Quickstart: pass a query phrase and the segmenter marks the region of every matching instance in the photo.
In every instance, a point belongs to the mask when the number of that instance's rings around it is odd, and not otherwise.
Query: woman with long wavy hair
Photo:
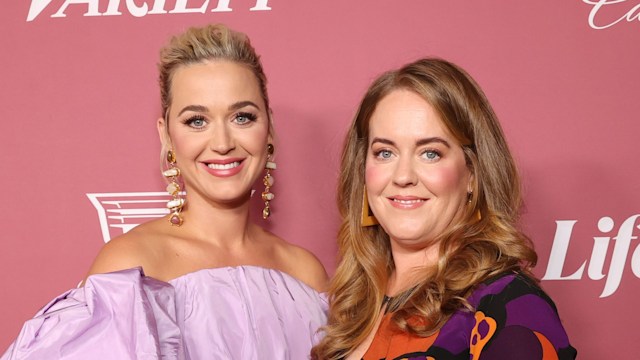
[[[430,58],[420,60],[384,74],[374,81],[363,98],[347,136],[342,158],[338,197],[342,223],[339,235],[340,262],[330,287],[330,313],[323,340],[311,351],[315,359],[573,359],[576,354],[563,328],[554,303],[541,289],[530,271],[538,259],[530,239],[518,229],[518,215],[521,204],[520,184],[516,167],[497,119],[487,99],[475,81],[462,68],[443,60]]]

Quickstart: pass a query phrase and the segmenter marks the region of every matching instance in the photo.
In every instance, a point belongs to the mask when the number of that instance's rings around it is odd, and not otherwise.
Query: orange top
[[[437,333],[425,338],[412,335],[401,331],[396,325],[392,323],[392,313],[388,313],[383,316],[379,327],[368,350],[363,357],[363,360],[376,360],[388,358],[393,359],[403,355],[406,355],[418,349],[428,349],[434,342],[437,337]]]

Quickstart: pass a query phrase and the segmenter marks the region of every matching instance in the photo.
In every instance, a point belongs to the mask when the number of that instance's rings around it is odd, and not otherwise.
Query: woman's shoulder
[[[575,359],[576,350],[571,346],[556,307],[552,300],[541,287],[536,279],[522,272],[511,272],[502,274],[487,280],[478,286],[468,301],[476,310],[474,315],[475,325],[471,335],[485,340],[476,342],[480,345],[472,346],[472,351],[480,352],[483,347],[482,354],[490,358],[520,358],[526,354],[543,349],[543,358],[550,356],[561,359]]]
[[[275,235],[265,231],[265,233],[274,249],[274,252],[278,266],[281,270],[303,282],[319,292],[323,292],[327,290],[328,284],[328,276],[324,267],[317,257],[307,249],[291,243]]]
[[[128,232],[117,237],[111,240],[102,247],[90,268],[87,276],[95,274],[108,273],[116,271],[138,267],[149,269],[153,261],[154,248],[157,248],[158,239],[162,239],[163,235],[158,229],[157,220],[139,225]]]
[[[296,245],[288,244],[287,252],[290,254],[289,259],[290,262],[289,267],[291,275],[299,279],[315,289],[319,292],[326,292],[328,285],[328,276],[324,267],[317,257],[309,251]]]
[[[497,327],[528,329],[537,333],[541,336],[547,336],[552,343],[556,344],[558,349],[568,346],[568,338],[562,324],[556,305],[550,297],[541,287],[538,280],[523,272],[512,272],[501,274],[484,282],[474,293],[475,297],[470,303],[476,308],[476,319],[480,318],[493,319]]]
[[[538,281],[532,276],[520,271],[513,271],[497,275],[486,280],[478,286],[472,294],[469,300],[472,305],[479,307],[490,304],[505,304],[514,300],[524,298],[524,299],[539,298],[550,306],[556,311],[555,305],[551,299],[540,286]]]

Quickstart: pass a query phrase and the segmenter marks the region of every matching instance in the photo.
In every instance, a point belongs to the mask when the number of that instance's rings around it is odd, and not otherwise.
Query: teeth
[[[212,169],[221,170],[225,170],[234,168],[238,166],[239,166],[240,162],[239,161],[235,161],[237,162],[234,162],[226,164],[208,164],[207,166]]]
[[[415,204],[424,201],[420,199],[412,200],[405,200],[393,199],[393,201],[398,203],[407,205],[411,204]]]

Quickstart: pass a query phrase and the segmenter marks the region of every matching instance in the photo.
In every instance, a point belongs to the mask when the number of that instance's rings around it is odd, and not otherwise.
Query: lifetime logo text
[[[593,280],[600,280],[606,277],[605,286],[600,296],[602,298],[612,295],[619,287],[633,240],[638,240],[637,236],[633,234],[636,228],[640,230],[640,225],[636,226],[636,222],[640,218],[640,214],[627,218],[620,226],[615,237],[607,236],[593,236],[594,244],[587,272],[588,277]],[[572,275],[562,276],[565,261],[573,229],[578,220],[556,220],[557,227],[547,269],[543,280],[581,280],[587,262],[586,259]],[[602,217],[598,222],[598,230],[604,234],[610,233],[615,227],[614,219],[607,217]],[[640,278],[640,246],[636,246],[631,259],[631,269],[635,276]],[[615,242],[608,271],[604,274],[604,266],[609,246],[612,238]]]
[[[70,5],[81,5],[85,6],[87,10],[84,16],[118,16],[123,14],[120,9],[123,1],[129,14],[135,17],[142,17],[147,15],[160,14],[196,13],[215,12],[229,12],[234,10],[230,7],[231,0],[176,0],[175,7],[169,11],[165,7],[166,0],[162,0],[144,1],[141,5],[136,5],[142,1],[126,0],[108,0],[106,10],[100,11],[100,5],[105,3],[105,1],[95,0],[65,0],[55,13],[50,17],[55,18],[66,17],[65,13]],[[41,14],[43,10],[49,6],[53,0],[32,0],[27,17],[27,22],[33,21]],[[267,11],[272,9],[268,6],[269,0],[256,0],[255,6],[251,7],[249,11]]]

